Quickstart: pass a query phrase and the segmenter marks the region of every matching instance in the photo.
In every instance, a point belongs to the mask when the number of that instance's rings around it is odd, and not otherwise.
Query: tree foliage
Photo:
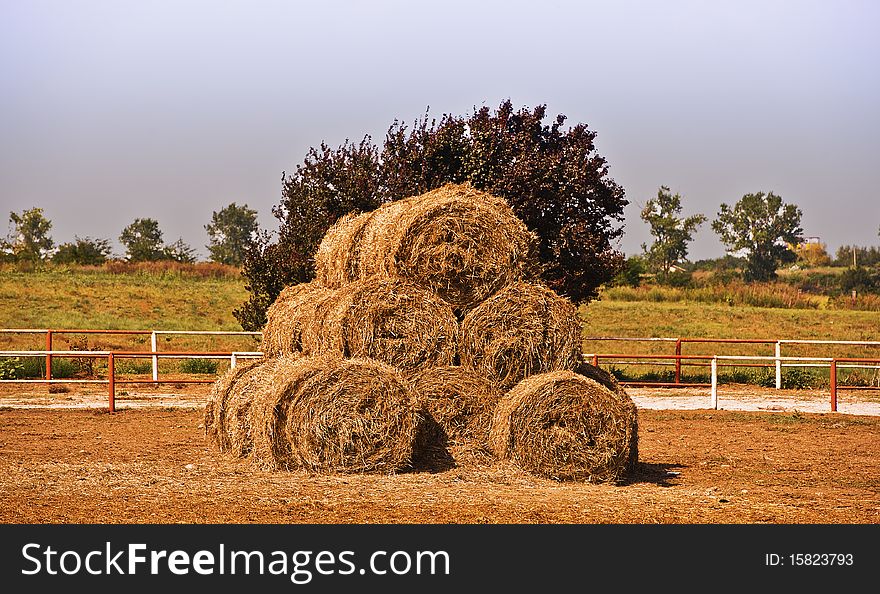
[[[746,194],[732,207],[722,203],[716,219],[712,223],[712,227],[726,246],[729,253],[743,252],[745,259],[744,279],[748,281],[767,281],[776,277],[776,270],[781,263],[795,262],[796,254],[789,248],[789,244],[799,244],[803,239],[803,231],[800,225],[802,212],[795,204],[784,204],[781,197],[771,192]]]
[[[159,222],[151,218],[138,218],[122,230],[119,240],[126,247],[126,257],[128,261],[134,262],[170,260],[185,263],[195,262],[194,250],[180,238],[171,245],[163,245],[163,234],[159,227]]]
[[[204,225],[209,237],[209,242],[207,246],[211,261],[234,266],[241,266],[247,249],[254,239],[258,230],[257,211],[250,208],[245,204],[239,206],[234,202],[219,210],[212,212],[211,223]]]
[[[61,244],[52,258],[53,262],[60,264],[68,264],[91,265],[98,266],[106,262],[111,252],[111,247],[108,239],[93,239],[89,237],[81,238],[75,235],[75,241]]]
[[[858,293],[871,292],[876,292],[880,287],[880,273],[862,266],[857,266],[849,268],[841,273],[838,279],[838,283],[841,290],[844,294],[854,291]]]
[[[707,220],[702,213],[681,218],[681,196],[677,193],[673,195],[669,187],[661,185],[656,197],[648,200],[641,213],[641,217],[649,226],[654,240],[650,247],[645,244],[642,245],[649,269],[656,274],[661,283],[667,281],[674,266],[687,260],[688,245],[698,227]]]
[[[175,242],[162,248],[162,259],[183,263],[194,263],[196,260],[195,252],[193,248],[186,243],[181,237]]]
[[[165,253],[163,245],[163,235],[157,220],[150,218],[136,218],[132,223],[125,227],[119,237],[119,241],[126,247],[126,258],[131,262],[148,261],[156,261],[164,259]]]
[[[53,223],[44,216],[42,208],[35,207],[19,213],[10,212],[9,219],[12,229],[8,241],[8,247],[12,253],[14,260],[21,262],[29,262],[34,263],[41,262],[49,257],[54,246],[54,242],[49,233]]]
[[[851,245],[843,245],[838,248],[833,261],[833,265],[850,267],[865,266],[871,267],[880,265],[880,248],[873,246],[868,247]]]
[[[811,268],[826,266],[830,265],[832,262],[831,258],[827,252],[826,245],[820,242],[802,242],[790,247],[795,253],[798,263]]]
[[[641,256],[635,255],[627,258],[623,267],[613,278],[608,284],[610,286],[623,286],[636,287],[640,286],[643,276],[647,270],[644,259]]]
[[[382,203],[426,192],[449,182],[469,182],[478,189],[503,197],[539,240],[538,253],[542,266],[542,278],[550,287],[578,302],[595,298],[599,286],[608,281],[623,267],[624,256],[611,245],[623,234],[624,190],[609,177],[607,161],[595,151],[595,133],[582,123],[564,129],[565,116],[559,115],[547,125],[545,105],[515,110],[510,101],[504,101],[494,112],[485,106],[466,116],[444,115],[438,120],[424,116],[411,127],[394,120],[380,150],[368,135],[358,143],[346,142],[334,150],[325,144],[311,149],[292,175],[282,177],[282,200],[272,211],[280,225],[276,241],[263,234],[251,244],[242,267],[251,299],[234,312],[243,327],[258,330],[265,322],[265,309],[285,285],[310,280],[314,274],[312,256],[328,227],[345,213],[372,210]]]

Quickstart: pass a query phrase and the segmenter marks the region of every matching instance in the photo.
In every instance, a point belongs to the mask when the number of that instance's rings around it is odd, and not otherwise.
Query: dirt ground
[[[708,392],[629,390],[640,409],[640,469],[621,484],[562,483],[535,477],[489,458],[459,455],[457,467],[440,472],[415,471],[391,475],[313,475],[303,472],[268,472],[214,450],[206,440],[202,423],[204,386],[183,386],[173,395],[165,388],[138,387],[122,397],[116,414],[106,412],[106,387],[48,395],[43,385],[0,395],[0,517],[2,523],[590,523],[880,523],[880,420],[876,398],[847,395],[849,405],[864,401],[859,413],[808,412],[828,409],[827,395],[774,394],[747,407],[747,395],[725,387],[729,400],[719,399],[720,410],[708,410]]]

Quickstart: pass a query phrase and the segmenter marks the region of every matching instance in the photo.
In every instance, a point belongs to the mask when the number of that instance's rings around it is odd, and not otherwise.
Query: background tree
[[[647,269],[643,257],[634,255],[627,258],[624,265],[620,271],[609,281],[608,285],[613,286],[622,286],[637,287],[641,285],[642,276],[646,273]]]
[[[35,263],[45,260],[50,254],[54,246],[54,240],[48,235],[53,224],[44,216],[42,208],[36,207],[24,211],[20,214],[11,211],[9,217],[12,228],[8,241],[8,245],[16,261]]]
[[[832,264],[836,266],[851,267],[866,266],[870,267],[880,265],[880,248],[873,246],[868,247],[851,245],[843,245],[838,248]]]
[[[820,242],[807,241],[789,247],[795,252],[798,263],[811,268],[829,266],[832,262],[831,258],[827,252],[826,245]]]
[[[194,249],[190,246],[180,237],[177,241],[172,244],[165,246],[162,251],[162,259],[183,263],[194,263],[196,260]]]
[[[648,199],[641,213],[641,217],[649,226],[654,240],[650,247],[643,243],[642,246],[649,269],[656,274],[660,282],[666,282],[674,266],[686,260],[688,251],[688,244],[697,228],[707,220],[702,213],[683,218],[680,215],[682,208],[680,195],[671,193],[670,188],[661,185],[656,198]]]
[[[158,261],[166,258],[166,252],[163,245],[162,232],[157,221],[151,218],[136,218],[131,224],[124,228],[118,240],[126,247],[126,257],[130,262],[149,261]]]
[[[207,246],[211,261],[234,266],[240,266],[248,248],[256,239],[256,234],[258,230],[257,211],[249,208],[246,204],[239,206],[234,202],[218,211],[213,211],[210,224],[204,225],[210,239]]]
[[[89,237],[81,238],[75,235],[75,241],[61,244],[55,253],[52,258],[53,262],[60,264],[68,264],[91,265],[97,266],[105,263],[111,252],[111,247],[108,239],[93,239]]]
[[[748,281],[766,281],[776,277],[776,269],[781,264],[795,261],[796,255],[790,249],[788,244],[799,244],[803,239],[803,231],[800,225],[802,212],[796,205],[783,203],[782,198],[771,191],[766,194],[762,192],[744,195],[732,208],[725,204],[721,204],[717,219],[712,222],[712,227],[726,246],[729,253],[741,252],[746,256],[744,278]]]
[[[544,123],[546,106],[516,110],[505,100],[494,113],[484,106],[466,117],[447,115],[438,120],[418,119],[411,129],[395,120],[389,128],[381,151],[367,135],[359,144],[347,141],[335,150],[325,144],[311,149],[292,175],[283,177],[282,202],[272,210],[280,225],[275,243],[265,234],[252,242],[242,267],[251,299],[233,313],[246,329],[259,329],[265,322],[265,309],[285,285],[310,280],[314,274],[312,256],[328,227],[347,212],[372,210],[382,203],[426,192],[449,182],[469,182],[478,189],[503,197],[539,240],[538,253],[542,266],[542,278],[550,287],[578,302],[595,298],[599,286],[611,279],[624,263],[623,255],[611,245],[623,232],[624,191],[608,175],[606,159],[597,154],[594,143],[596,134],[581,123],[564,130],[565,115],[558,115],[549,125]]]

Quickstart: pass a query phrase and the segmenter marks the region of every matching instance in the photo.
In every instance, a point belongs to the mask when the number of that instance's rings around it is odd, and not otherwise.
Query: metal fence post
[[[711,359],[711,400],[712,408],[717,410],[718,406],[718,390],[717,359],[717,355]]]
[[[235,353],[231,353],[230,358],[230,369],[235,369],[235,368],[237,364],[237,358]]]
[[[678,338],[676,342],[675,354],[677,356],[675,364],[675,383],[679,384],[681,380],[681,358],[680,358],[682,351],[682,339]]]
[[[781,341],[777,341],[775,345],[775,381],[776,389],[779,390],[782,388],[782,376],[781,353]]]
[[[45,374],[46,380],[51,380],[52,371],[51,373],[52,356],[48,352],[53,350],[53,334],[52,330],[46,330],[46,350],[47,352],[45,360]]]
[[[108,391],[109,392],[108,397],[109,412],[111,413],[115,412],[115,374],[114,355],[112,352],[108,354],[108,382],[109,386]]]
[[[831,407],[831,412],[837,412],[837,363],[836,359],[832,359],[830,365],[830,385]]]
[[[152,361],[152,376],[153,382],[158,383],[158,364],[157,345],[157,335],[156,331],[151,331],[151,351],[153,352]]]

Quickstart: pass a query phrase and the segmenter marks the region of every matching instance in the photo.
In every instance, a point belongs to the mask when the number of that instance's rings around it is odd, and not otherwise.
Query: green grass
[[[841,310],[789,309],[681,301],[672,302],[619,301],[606,297],[579,308],[584,324],[585,335],[592,336],[751,338],[780,339],[879,340],[880,312]]]
[[[617,301],[605,294],[602,299],[580,307],[579,312],[584,323],[584,336],[718,338],[732,338],[824,340],[880,341],[880,313],[868,311],[773,308],[683,301],[665,302],[641,301]],[[782,356],[821,357],[851,357],[880,358],[880,346],[822,345],[783,345]],[[682,349],[682,355],[722,355],[773,356],[776,352],[773,344],[684,343]],[[675,344],[671,342],[621,342],[584,340],[584,351],[588,353],[675,354]],[[783,383],[785,387],[799,388],[828,386],[828,370],[819,368],[788,368],[783,370]],[[668,381],[672,373],[671,366],[617,365],[618,375],[630,380],[653,381]],[[724,369],[719,369],[720,381],[765,385],[769,382],[768,370],[756,368]],[[840,370],[840,382],[855,385],[878,385],[880,374],[875,370]],[[708,360],[699,367],[683,366],[683,381],[708,382]]]
[[[153,274],[142,272],[118,274],[97,270],[57,270],[27,273],[0,270],[0,328],[109,329],[136,330],[243,330],[231,312],[248,298],[241,276],[208,277],[166,272]],[[52,346],[57,349],[149,349],[149,336],[89,335],[55,335]],[[191,337],[162,335],[159,350],[252,350],[258,342],[250,337]],[[45,335],[0,335],[0,349],[22,348],[45,349]]]
[[[179,330],[242,330],[231,312],[248,298],[243,279],[237,274],[188,274],[185,269],[162,270],[141,267],[117,273],[99,269],[64,269],[27,273],[0,270],[0,328],[53,328]],[[673,298],[635,300],[639,293],[608,289],[601,299],[579,308],[586,336],[661,337],[860,340],[880,340],[880,312],[808,307],[761,307],[740,303],[732,304],[684,299],[688,293],[680,292]],[[52,345],[57,349],[120,349],[149,350],[149,336],[71,335],[56,335]],[[162,335],[159,350],[258,350],[258,340],[248,337],[190,337]],[[880,347],[786,345],[783,354],[789,356],[880,357]],[[728,354],[773,356],[773,345],[688,344],[684,345],[683,354]],[[620,343],[584,341],[584,352],[674,353],[674,343]],[[37,350],[45,348],[45,335],[0,336],[0,349],[24,348]],[[874,371],[844,371],[854,384],[876,385],[879,379]],[[130,366],[134,374],[148,371],[148,360],[118,360],[117,365]],[[705,367],[684,368],[683,373],[705,378]],[[180,370],[180,361],[161,361],[172,371]],[[28,373],[38,373],[38,361],[28,363]],[[739,295],[748,295],[752,289],[738,288]],[[58,374],[66,363],[53,363]],[[794,383],[796,370],[785,370]],[[668,373],[669,368],[657,368],[652,373]],[[737,369],[744,374],[751,370]]]

